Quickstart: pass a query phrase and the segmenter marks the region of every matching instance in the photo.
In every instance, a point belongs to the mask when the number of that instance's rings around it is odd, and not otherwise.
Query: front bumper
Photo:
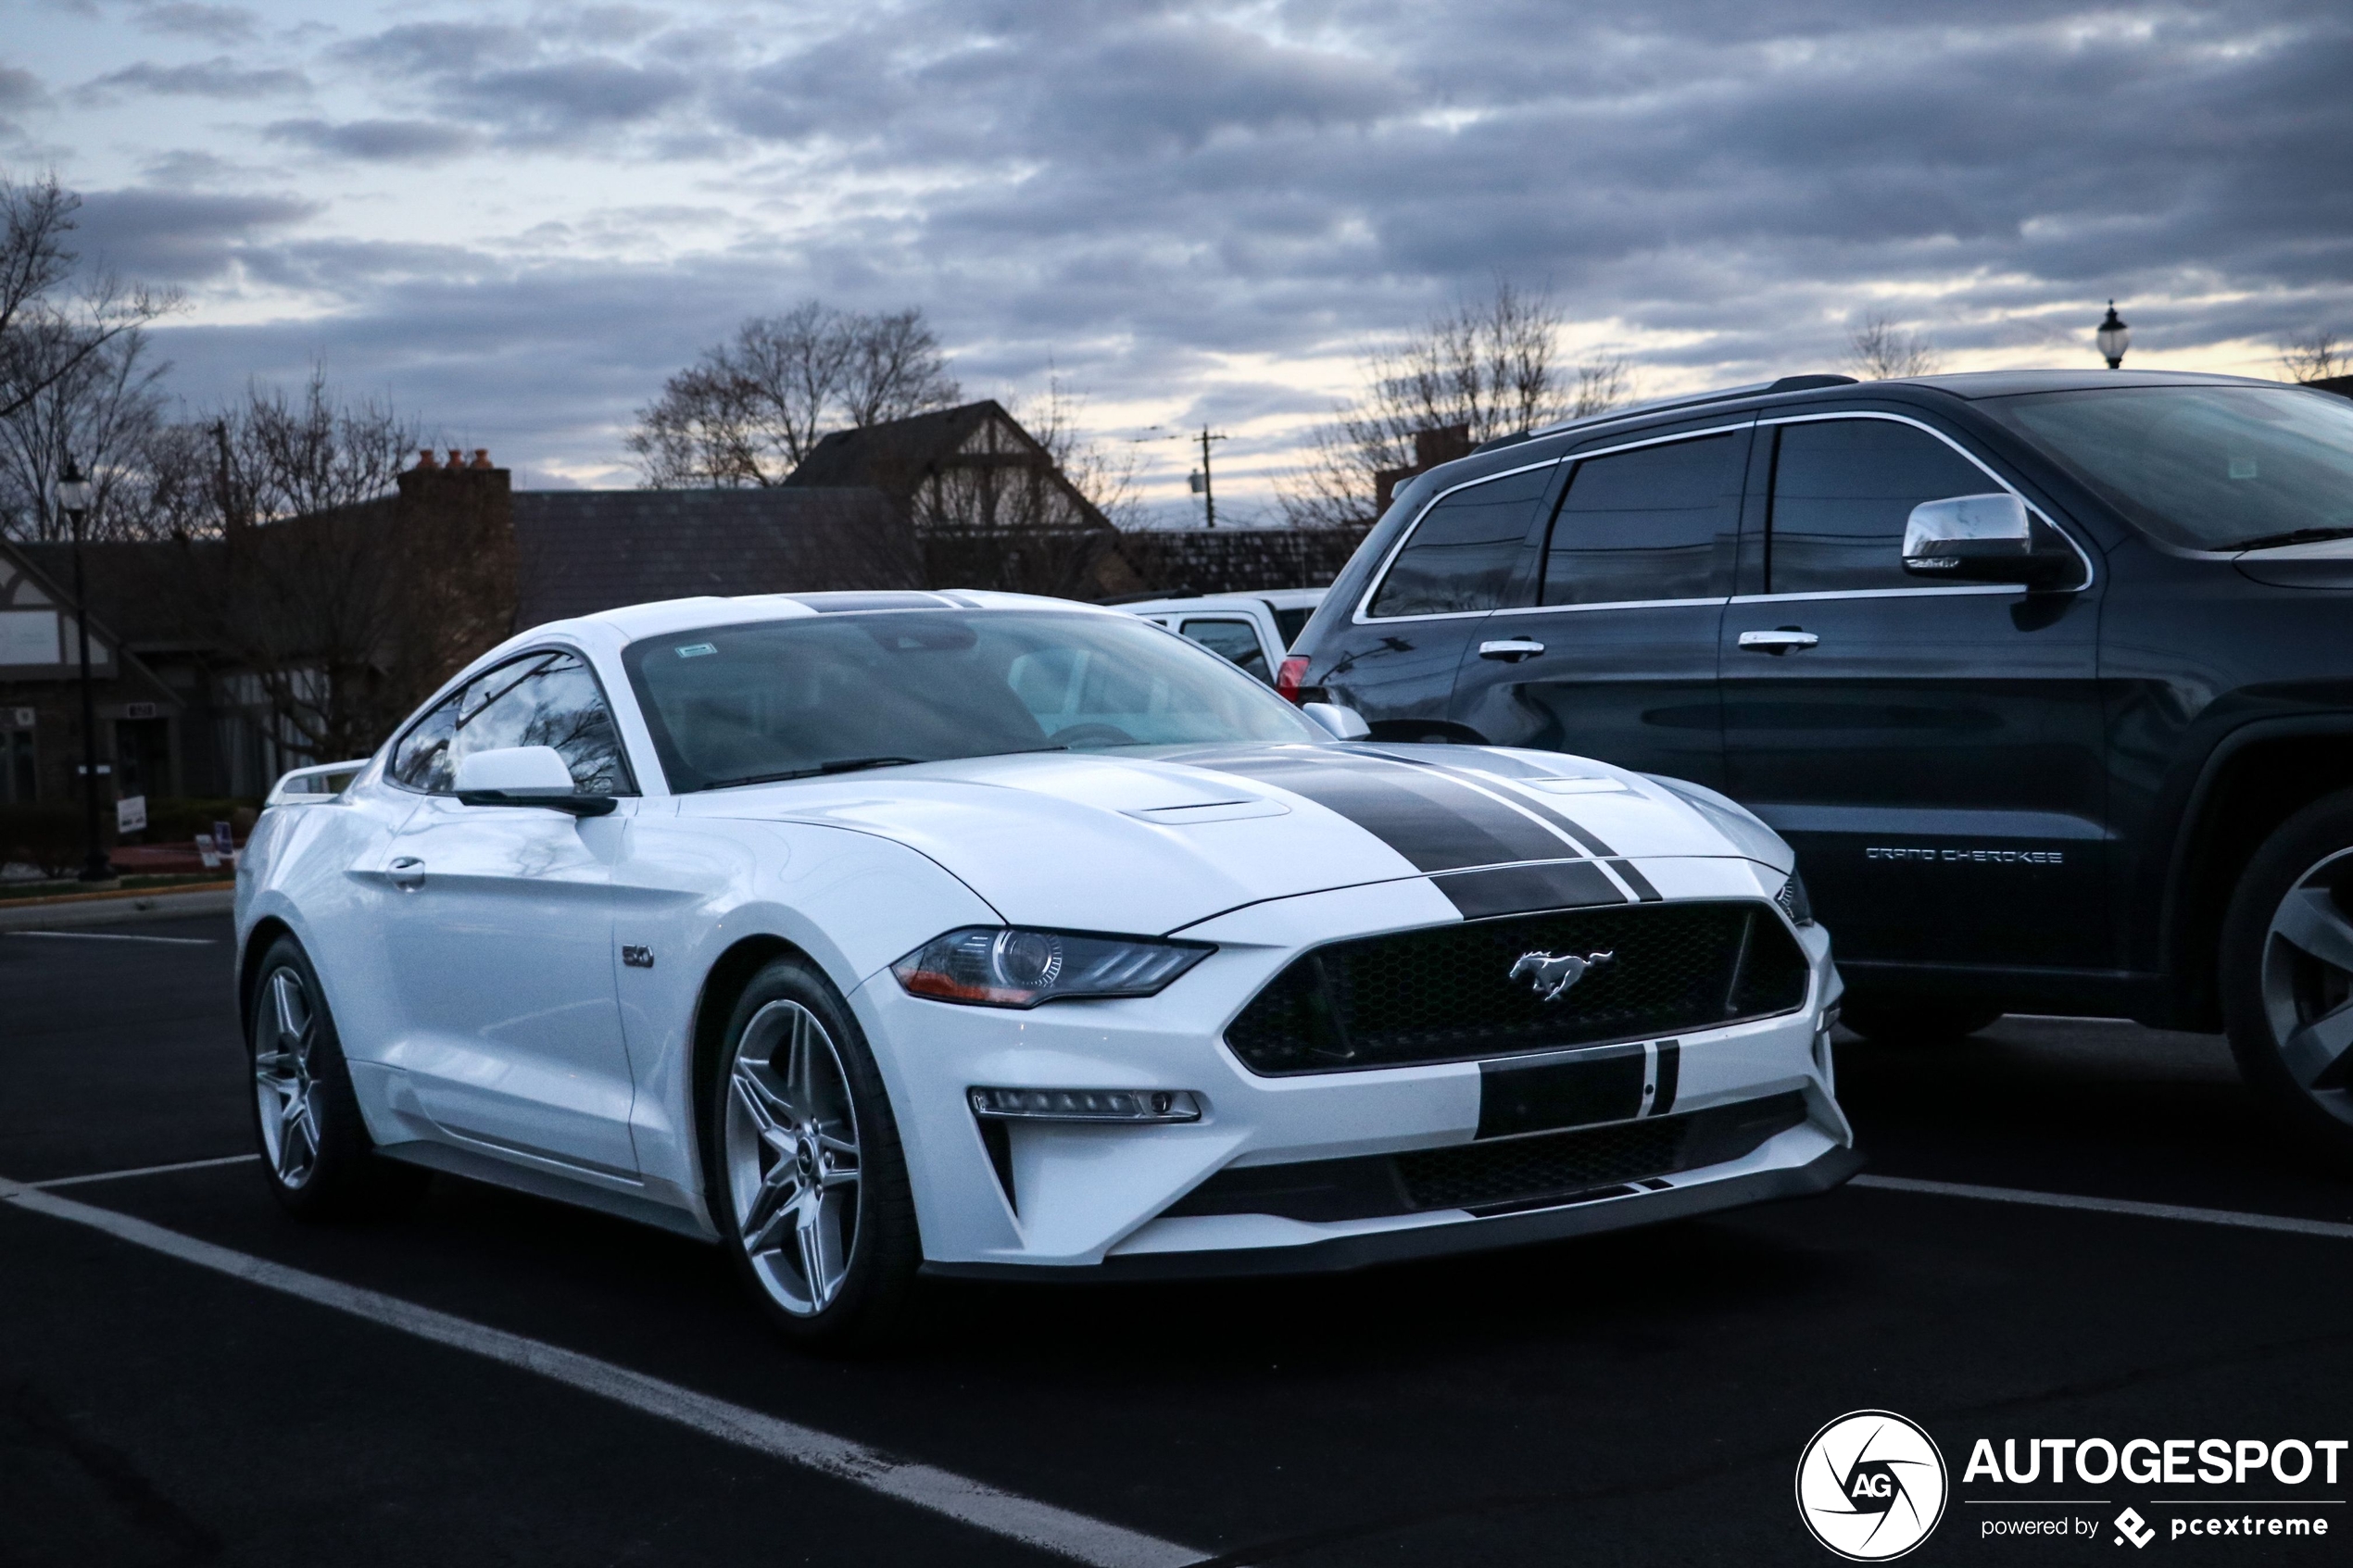
[[[886,971],[850,996],[885,1076],[908,1162],[928,1270],[945,1274],[1074,1270],[1097,1277],[1328,1269],[1606,1230],[1826,1188],[1852,1173],[1851,1133],[1834,1100],[1821,1014],[1839,994],[1827,935],[1817,926],[1798,932],[1812,972],[1806,1006],[1792,1013],[1680,1036],[1677,1112],[1695,1112],[1781,1096],[1803,1101],[1803,1119],[1739,1157],[1612,1196],[1579,1196],[1507,1215],[1443,1208],[1326,1222],[1252,1213],[1168,1214],[1170,1208],[1222,1170],[1436,1150],[1472,1143],[1480,1123],[1481,1074],[1478,1061],[1272,1077],[1250,1073],[1222,1042],[1226,1025],[1299,951],[1339,936],[1442,924],[1460,917],[1429,883],[1417,880],[1270,901],[1184,932],[1219,945],[1214,954],[1155,998],[1044,1006],[1028,1012],[962,1006],[907,996]],[[966,1097],[973,1086],[1191,1091],[1204,1108],[1199,1122],[1155,1126],[1007,1123],[994,1155]],[[1745,860],[1646,861],[1641,868],[1672,897],[1770,896]]]
[[[922,1273],[943,1277],[1028,1280],[1078,1277],[1109,1281],[1232,1278],[1273,1274],[1340,1273],[1388,1263],[1532,1245],[1601,1234],[1776,1200],[1818,1195],[1843,1184],[1863,1168],[1864,1159],[1851,1148],[1834,1145],[1804,1164],[1776,1166],[1639,1197],[1606,1198],[1509,1216],[1468,1220],[1283,1245],[1112,1255],[1094,1270],[1045,1270],[1035,1264],[926,1261]]]

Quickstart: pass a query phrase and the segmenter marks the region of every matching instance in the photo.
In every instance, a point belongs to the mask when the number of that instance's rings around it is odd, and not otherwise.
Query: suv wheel
[[[2241,879],[2225,917],[2219,979],[2230,1040],[2245,1080],[2292,1126],[2339,1154],[2353,1155],[2353,791],[2325,798],[2289,820],[2259,850]]]
[[[1840,1022],[1856,1033],[1881,1045],[1953,1042],[1983,1030],[2003,1016],[2001,1010],[1978,1004],[1898,997],[1857,998],[1850,995],[1840,1006]]]

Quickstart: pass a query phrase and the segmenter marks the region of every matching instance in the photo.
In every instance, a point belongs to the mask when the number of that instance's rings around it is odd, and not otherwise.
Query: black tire
[[[1909,997],[1850,997],[1841,1004],[1840,1021],[1855,1033],[1881,1045],[1952,1043],[1980,1032],[2004,1016],[2000,1009],[1979,1004]]]
[[[868,1350],[890,1340],[907,1317],[923,1253],[909,1179],[892,1108],[870,1048],[840,994],[812,964],[781,957],[756,972],[732,1010],[706,1080],[701,1140],[708,1210],[735,1264],[774,1329],[799,1346],[831,1350]],[[812,1062],[799,1085],[791,1061]],[[845,1165],[838,1147],[846,1140],[851,1148]]]
[[[2353,1049],[2340,1050],[2327,1067],[2328,1041],[2353,1028],[2353,790],[2323,798],[2289,819],[2263,843],[2242,873],[2226,911],[2219,954],[2218,985],[2230,1041],[2244,1080],[2279,1121],[2307,1146],[2340,1160],[2353,1158]]]
[[[299,1219],[322,1222],[382,1216],[409,1204],[423,1193],[430,1173],[384,1159],[377,1153],[364,1123],[330,1009],[314,968],[296,938],[283,934],[271,943],[259,967],[245,1022],[256,1133],[266,1179],[281,1205]]]

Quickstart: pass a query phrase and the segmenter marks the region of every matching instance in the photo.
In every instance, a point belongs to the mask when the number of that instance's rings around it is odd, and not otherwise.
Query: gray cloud
[[[317,119],[279,120],[264,128],[265,138],[340,157],[369,161],[436,162],[472,151],[482,138],[466,127],[428,120],[400,119],[365,119],[335,123]]]
[[[247,256],[263,237],[323,211],[321,203],[288,194],[215,194],[151,187],[132,187],[85,194],[75,243],[85,257],[131,277],[163,282],[187,282],[214,277]]]
[[[2330,171],[2353,167],[2353,12],[2318,0],[2148,0],[2133,6],[1984,0],[1961,11],[1881,0],[1687,0],[1594,12],[1542,0],[1273,0],[1251,8],[1052,0],[912,0],[769,27],[612,7],[532,19],[492,2],[467,22],[410,22],[332,48],[325,67],[362,78],[375,101],[267,127],[271,140],[352,158],[423,157],[585,141],[656,186],[678,172],[739,220],[678,228],[732,237],[665,267],[578,258],[660,249],[661,220],[632,218],[648,240],[603,247],[628,224],[587,207],[562,227],[476,246],[366,246],[284,235],[294,218],[254,217],[181,258],[317,291],[335,310],[315,323],[171,333],[190,383],[323,357],[337,374],[510,451],[576,463],[619,455],[611,426],[738,317],[814,293],[848,306],[926,307],[975,390],[1035,379],[1048,361],[1098,399],[1181,396],[1195,418],[1237,420],[1313,408],[1314,396],[1231,368],[1234,356],[1347,352],[1506,275],[1551,286],[1572,317],[1639,345],[1645,373],[1731,381],[1834,363],[1853,318],[1883,308],[1957,353],[1987,348],[2082,363],[2100,301],[2121,297],[2144,351],[2187,350],[2324,324],[2353,331],[2353,183]]]
[[[193,0],[172,0],[169,3],[144,6],[136,15],[136,24],[145,31],[196,38],[221,45],[247,42],[258,36],[258,17],[252,10],[240,6],[196,3]]]
[[[39,78],[31,71],[0,64],[0,111],[20,111],[45,107],[50,101],[48,93]]]
[[[302,71],[284,68],[246,68],[225,56],[207,61],[170,65],[143,61],[95,79],[78,90],[77,95],[86,102],[101,104],[130,93],[237,100],[308,92],[311,83]]]

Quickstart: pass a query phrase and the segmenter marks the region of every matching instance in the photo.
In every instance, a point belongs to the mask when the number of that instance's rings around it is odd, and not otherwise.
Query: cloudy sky
[[[1006,0],[548,5],[0,0],[0,162],[20,176],[49,166],[86,195],[83,245],[128,274],[183,287],[191,307],[159,336],[192,406],[321,363],[343,388],[389,395],[452,444],[488,445],[526,484],[631,483],[620,440],[635,406],[740,318],[813,295],[849,307],[925,308],[974,395],[1036,391],[1052,364],[1107,439],[1209,420],[1227,432],[1221,499],[1248,515],[1307,426],[1350,388],[1356,353],[1504,276],[1551,288],[1572,318],[1571,352],[1628,355],[1646,394],[1835,367],[1856,318],[1879,310],[1930,335],[1951,367],[2092,362],[2089,329],[2111,294],[2135,327],[2134,364],[2271,373],[2282,335],[2353,322],[2353,8],[2343,2],[2069,6],[2064,0],[1648,0],[1603,6],[1484,0],[1276,0],[1237,5]],[[1138,445],[1170,517],[1182,514],[1183,448]]]

